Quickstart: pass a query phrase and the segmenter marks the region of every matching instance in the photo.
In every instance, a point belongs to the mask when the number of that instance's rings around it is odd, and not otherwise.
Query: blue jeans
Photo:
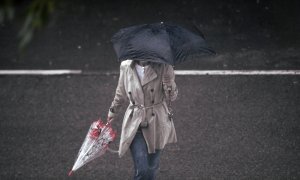
[[[160,150],[156,150],[156,152],[151,154],[148,153],[147,145],[144,138],[142,133],[141,130],[138,130],[130,146],[130,149],[134,164],[135,171],[134,180],[154,180],[158,171],[159,168]]]

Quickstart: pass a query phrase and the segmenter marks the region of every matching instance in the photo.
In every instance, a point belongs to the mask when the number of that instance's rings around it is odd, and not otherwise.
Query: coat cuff
[[[177,98],[178,90],[175,82],[173,81],[170,82],[172,83],[168,83],[164,84],[164,89],[166,97],[172,101],[173,101]],[[168,91],[171,90],[171,92]]]

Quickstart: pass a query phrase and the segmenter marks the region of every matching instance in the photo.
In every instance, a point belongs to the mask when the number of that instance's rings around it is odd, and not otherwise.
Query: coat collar
[[[133,73],[137,81],[140,82],[140,85],[143,86],[145,85],[156,78],[157,78],[157,74],[153,68],[151,64],[145,68],[145,73],[144,78],[140,81],[135,68],[135,63],[137,62],[133,61],[132,62],[130,66],[132,69],[134,73]]]

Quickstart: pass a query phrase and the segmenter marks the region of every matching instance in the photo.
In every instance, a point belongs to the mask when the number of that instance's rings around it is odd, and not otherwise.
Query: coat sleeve
[[[163,77],[163,88],[166,98],[172,100],[170,101],[174,101],[177,98],[178,92],[177,86],[175,82],[175,76],[173,67],[170,65],[165,65],[165,67]]]
[[[111,105],[108,113],[108,117],[112,117],[112,118],[116,116],[119,112],[121,107],[127,99],[126,93],[124,85],[124,76],[126,68],[123,64],[121,64],[120,69],[120,73],[118,83],[115,94],[113,101]]]

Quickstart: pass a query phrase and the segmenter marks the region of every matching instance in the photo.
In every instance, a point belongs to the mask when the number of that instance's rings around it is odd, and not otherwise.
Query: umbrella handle
[[[119,153],[119,151],[118,150],[114,150],[108,147],[107,146],[107,150],[112,153]]]

